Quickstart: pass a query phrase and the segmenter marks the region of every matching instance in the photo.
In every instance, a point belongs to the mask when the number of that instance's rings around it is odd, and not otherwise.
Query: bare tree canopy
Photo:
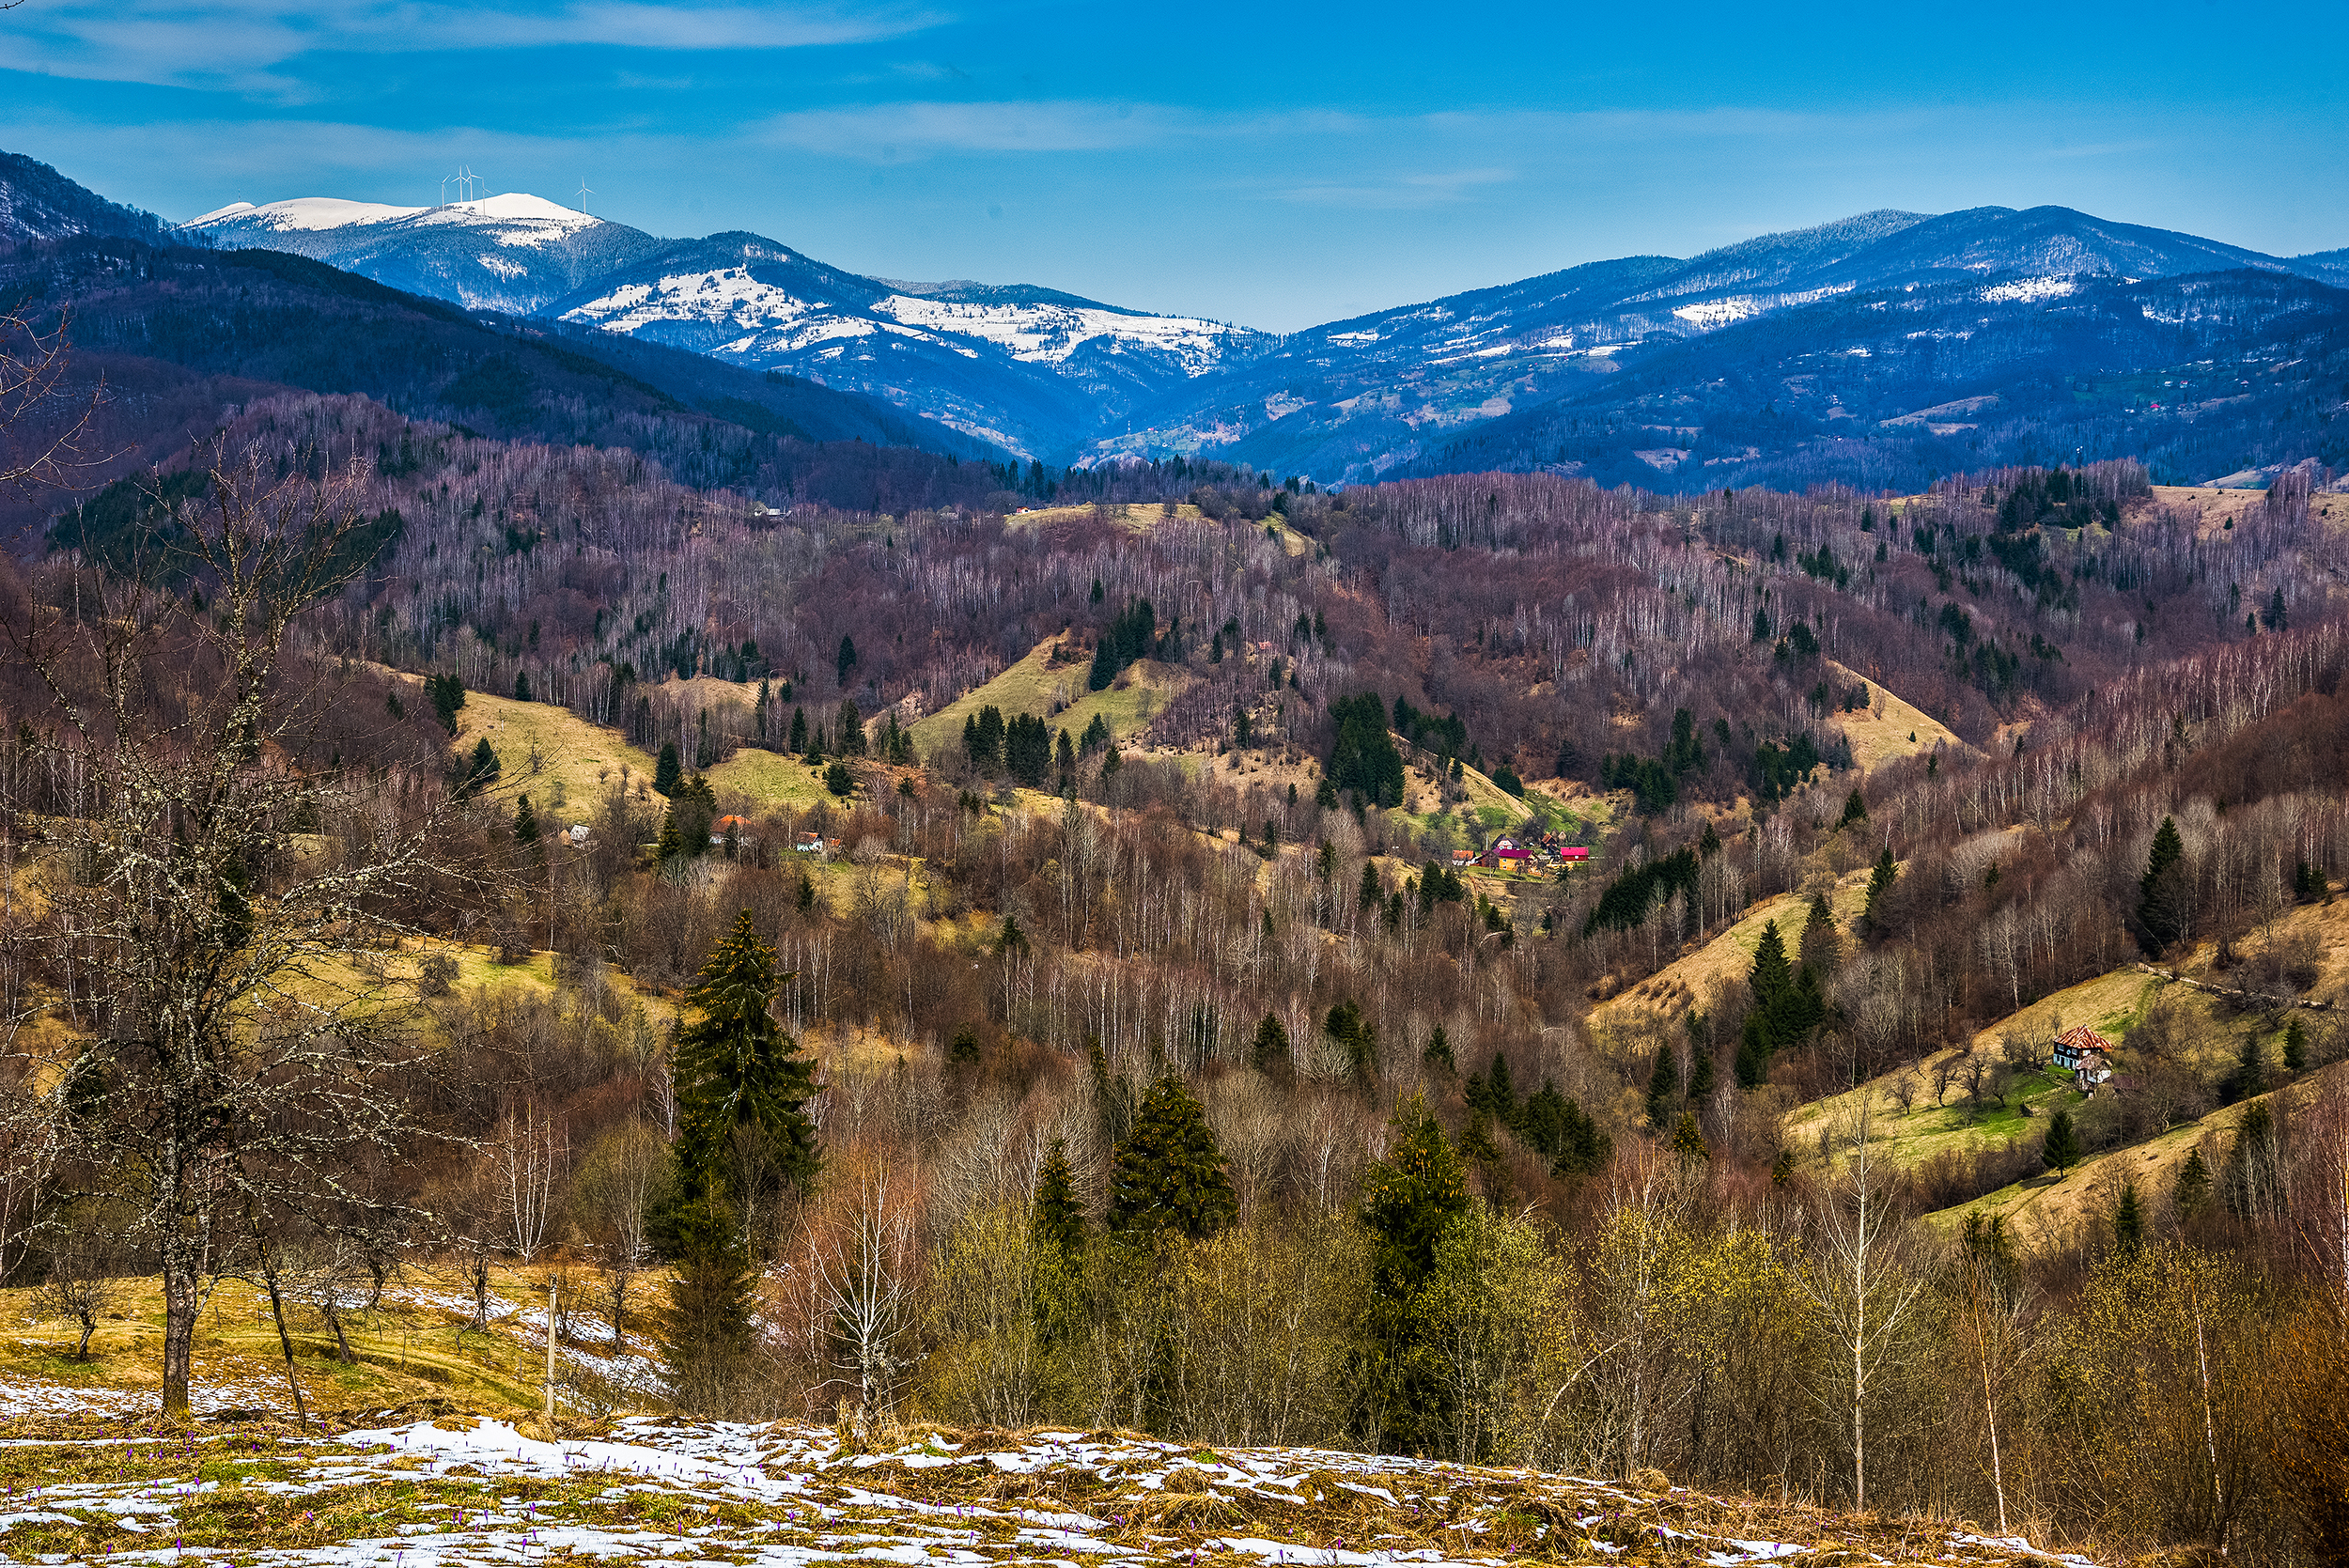
[[[303,452],[282,467],[252,449],[215,452],[199,494],[159,501],[111,572],[92,576],[77,613],[33,606],[7,633],[52,700],[39,740],[75,780],[71,800],[47,816],[35,884],[47,914],[44,937],[69,957],[69,1009],[86,1032],[42,1106],[74,1150],[70,1173],[125,1207],[135,1240],[161,1259],[164,1293],[163,1403],[169,1414],[187,1410],[191,1331],[210,1282],[234,1265],[260,1217],[296,1216],[316,1232],[380,1249],[413,1215],[379,1191],[375,1174],[423,1136],[403,1091],[428,1063],[389,988],[352,957],[399,929],[392,909],[461,870],[445,863],[447,798],[436,781],[291,766],[328,695],[296,648],[297,619],[366,567],[358,538],[363,465]]]

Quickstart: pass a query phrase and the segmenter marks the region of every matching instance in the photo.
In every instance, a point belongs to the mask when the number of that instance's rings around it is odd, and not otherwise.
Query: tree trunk
[[[85,1362],[88,1361],[89,1355],[87,1347],[95,1327],[95,1316],[85,1315],[81,1320],[82,1329],[75,1359]]]
[[[295,1355],[287,1327],[275,1270],[272,1268],[265,1271],[264,1277],[281,1344],[289,1387],[295,1405],[298,1424],[306,1424],[306,1409],[295,1373]]]
[[[163,1294],[165,1312],[163,1378],[163,1409],[166,1418],[182,1421],[189,1416],[193,1333],[201,1306],[198,1278],[190,1260],[173,1255],[178,1250],[167,1245],[164,1250]]]

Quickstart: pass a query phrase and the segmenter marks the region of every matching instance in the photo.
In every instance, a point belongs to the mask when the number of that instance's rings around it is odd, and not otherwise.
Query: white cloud
[[[818,7],[668,6],[631,0],[578,0],[536,10],[508,5],[468,6],[402,0],[353,0],[298,8],[280,0],[228,0],[200,5],[192,0],[65,0],[17,12],[8,65],[67,77],[234,90],[298,101],[314,93],[280,67],[319,51],[386,53],[587,44],[651,50],[768,50],[849,43],[898,37],[938,24],[943,13],[904,5],[855,11]]]
[[[902,102],[791,112],[770,118],[750,130],[756,140],[806,151],[876,162],[938,152],[1054,152],[1116,150],[1194,139],[1321,133],[1341,131],[1361,123],[1356,116],[1334,114],[1228,116],[1159,105],[1076,101],[965,102]]]
[[[1438,207],[1468,199],[1477,188],[1511,183],[1518,178],[1515,169],[1483,167],[1442,172],[1404,173],[1375,181],[1314,183],[1288,187],[1275,193],[1283,199],[1299,204],[1344,208],[1394,210]]]

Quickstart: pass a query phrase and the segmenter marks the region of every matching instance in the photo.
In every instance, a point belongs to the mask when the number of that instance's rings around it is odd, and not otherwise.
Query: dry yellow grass
[[[1972,755],[1976,751],[1937,721],[1879,684],[1829,660],[1835,686],[1845,687],[1856,681],[1866,685],[1872,704],[1867,710],[1841,713],[1833,717],[1851,745],[1855,763],[1865,773],[1899,758],[1931,753],[1938,744],[1955,755]]]
[[[312,1412],[395,1405],[420,1399],[446,1399],[475,1409],[533,1409],[543,1398],[543,1335],[521,1335],[505,1316],[515,1305],[543,1307],[548,1274],[567,1275],[580,1295],[573,1314],[593,1321],[598,1312],[583,1296],[595,1271],[552,1253],[534,1265],[500,1264],[491,1273],[492,1326],[486,1333],[470,1328],[470,1300],[457,1271],[419,1258],[406,1262],[376,1310],[346,1313],[343,1326],[356,1364],[341,1363],[332,1331],[307,1308],[290,1307],[288,1325],[295,1349],[294,1375]],[[132,1410],[143,1396],[160,1401],[163,1314],[159,1280],[129,1277],[92,1337],[88,1362],[73,1358],[79,1325],[35,1312],[30,1289],[0,1290],[0,1374],[114,1393]],[[241,1280],[219,1282],[198,1320],[192,1349],[196,1394],[248,1408],[290,1410],[287,1365],[265,1294]],[[648,1272],[631,1290],[630,1349],[638,1355],[658,1354],[649,1338],[663,1277]]]
[[[1766,926],[1775,922],[1791,956],[1808,916],[1809,893],[1797,892],[1781,894],[1758,904],[1716,938],[1684,950],[1681,955],[1654,974],[1600,1003],[1590,1015],[1595,1028],[1623,1030],[1657,1018],[1674,1019],[1721,984],[1748,975]],[[1843,877],[1828,893],[1829,907],[1840,927],[1846,931],[1864,907],[1868,872],[1857,871]]]
[[[1089,691],[1090,654],[1078,653],[1073,640],[1066,644],[1072,657],[1055,665],[1050,658],[1065,640],[1053,637],[1038,644],[1028,655],[983,685],[911,725],[910,733],[919,754],[926,756],[960,744],[963,722],[985,706],[995,706],[1006,719],[1020,713],[1045,719],[1053,732],[1066,728],[1075,742],[1097,714],[1122,742],[1141,731],[1190,677],[1146,660],[1126,671],[1110,690]]]
[[[744,748],[708,770],[708,777],[723,809],[735,804],[737,796],[757,810],[807,810],[823,800],[834,800],[820,780],[823,769],[786,754],[753,748]]]
[[[1168,519],[1161,503],[1150,503],[1095,506],[1090,505],[1051,506],[1027,509],[1011,514],[1005,520],[1008,528],[1019,530],[1035,529],[1082,520],[1098,514],[1119,526],[1139,535]],[[1204,516],[1196,505],[1179,502],[1174,508],[1173,518],[1196,521]]]
[[[470,691],[459,714],[453,753],[470,755],[479,739],[487,738],[500,761],[500,793],[529,796],[542,816],[559,816],[564,822],[590,820],[600,800],[625,780],[632,792],[639,784],[648,791],[656,759],[628,743],[616,731],[598,727],[558,706]],[[534,751],[539,759],[536,772],[531,767]]]
[[[2196,517],[2198,533],[2224,532],[2227,521],[2240,520],[2245,513],[2263,503],[2264,491],[2251,489],[2156,486],[2153,488],[2153,506]]]

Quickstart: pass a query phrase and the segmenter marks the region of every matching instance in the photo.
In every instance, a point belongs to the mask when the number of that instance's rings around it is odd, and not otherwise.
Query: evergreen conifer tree
[[[2221,1103],[2231,1105],[2258,1096],[2266,1091],[2266,1076],[2259,1037],[2255,1034],[2246,1037],[2241,1047],[2237,1065],[2223,1081],[2220,1088]]]
[[[808,746],[808,730],[804,706],[795,706],[787,734],[786,750],[793,753],[804,753]]]
[[[1749,975],[1749,981],[1757,1004],[1766,1007],[1779,999],[1792,984],[1792,971],[1776,922],[1772,920],[1765,925]]]
[[[2204,1207],[2210,1195],[2212,1177],[2201,1148],[2191,1149],[2182,1167],[2173,1193],[2173,1203],[2181,1220],[2190,1220]]]
[[[1113,1153],[1107,1228],[1120,1232],[1177,1232],[1197,1241],[1218,1233],[1237,1218],[1237,1204],[1218,1145],[1201,1107],[1180,1077],[1171,1073],[1156,1081],[1137,1110],[1131,1129]]]
[[[2282,1063],[2289,1072],[2297,1073],[2305,1069],[2306,1062],[2306,1032],[2299,1018],[2294,1017],[2288,1021],[2282,1049]]]
[[[667,797],[675,794],[682,778],[681,758],[675,741],[665,741],[659,753],[653,787],[656,793]]]
[[[1423,1053],[1423,1060],[1428,1065],[1448,1074],[1456,1070],[1453,1052],[1445,1029],[1439,1025],[1432,1029]]]
[[[1879,932],[1878,919],[1883,899],[1897,879],[1897,863],[1888,844],[1876,861],[1868,884],[1862,919],[1871,936]]]
[[[2132,1256],[2141,1250],[2144,1239],[2144,1219],[2134,1183],[2124,1183],[2113,1215],[2113,1227],[2116,1250],[2123,1256]]]
[[[1692,1106],[1701,1104],[1712,1092],[1716,1083],[1716,1066],[1710,1050],[1700,1046],[1693,1048],[1693,1061],[1688,1086],[1688,1099]]]
[[[1650,1125],[1660,1131],[1669,1118],[1678,1093],[1679,1076],[1675,1053],[1669,1046],[1657,1052],[1652,1069],[1646,1095],[1646,1112]]]
[[[1710,1150],[1703,1136],[1695,1115],[1692,1111],[1682,1111],[1675,1124],[1672,1143],[1675,1155],[1683,1164],[1690,1166],[1703,1165],[1710,1160]]]
[[[494,750],[485,737],[479,738],[462,773],[457,793],[468,798],[496,784],[501,772],[501,766]]]
[[[982,1053],[975,1032],[966,1023],[958,1029],[950,1043],[947,1054],[948,1062],[958,1064],[974,1064],[980,1061]]]
[[[758,935],[747,908],[710,955],[685,998],[686,1009],[699,1016],[677,1031],[676,1066],[679,1130],[676,1148],[679,1190],[693,1197],[723,1188],[724,1161],[737,1127],[749,1123],[765,1136],[769,1157],[786,1179],[803,1192],[812,1188],[819,1164],[815,1127],[804,1108],[816,1092],[813,1066],[770,1016],[770,1005],[778,986],[773,950]]]
[[[1520,1108],[1515,1092],[1507,1058],[1496,1049],[1486,1079],[1486,1099],[1494,1118],[1504,1126],[1515,1127],[1520,1113]]]
[[[1073,1262],[1082,1254],[1087,1236],[1087,1218],[1078,1196],[1064,1141],[1054,1138],[1045,1162],[1038,1174],[1031,1226],[1038,1246],[1064,1261]]]
[[[2183,898],[2183,844],[2173,818],[2165,816],[2157,831],[2150,851],[2147,869],[2141,880],[2138,917],[2143,939],[2151,952],[2157,953],[2178,940],[2184,933]]]
[[[517,844],[525,846],[537,843],[541,835],[540,826],[528,796],[524,794],[519,797],[516,807],[513,827],[513,835]]]
[[[1366,860],[1362,869],[1358,896],[1358,908],[1365,910],[1376,908],[1382,901],[1382,893],[1374,865]]]
[[[2053,1114],[2043,1146],[2043,1157],[2048,1168],[2061,1173],[2079,1161],[2083,1151],[2070,1111],[2059,1109]]]
[[[1830,975],[1841,962],[1841,942],[1831,910],[1823,894],[1813,894],[1799,942],[1799,955],[1805,970],[1815,975]]]
[[[1414,1095],[1398,1106],[1392,1120],[1392,1152],[1365,1172],[1360,1215],[1371,1239],[1370,1297],[1361,1383],[1384,1412],[1396,1438],[1405,1446],[1428,1447],[1433,1435],[1441,1431],[1444,1412],[1420,1350],[1424,1326],[1413,1308],[1434,1271],[1439,1245],[1446,1227],[1471,1205],[1460,1159],[1421,1096]]]
[[[1251,1046],[1251,1062],[1259,1071],[1270,1071],[1290,1063],[1291,1048],[1287,1032],[1276,1015],[1268,1012],[1261,1020]]]

